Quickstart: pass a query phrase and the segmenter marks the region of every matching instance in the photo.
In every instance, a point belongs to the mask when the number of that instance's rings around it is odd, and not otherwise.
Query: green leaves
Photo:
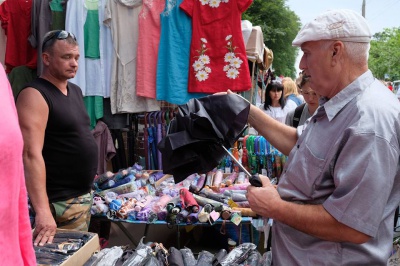
[[[389,76],[389,80],[396,80],[400,79],[400,27],[387,28],[382,32],[377,33],[373,36],[373,40],[371,41],[371,45],[369,61],[369,67],[375,76],[379,79],[385,80],[385,74]]]
[[[242,18],[250,21],[255,26],[260,26],[263,32],[264,42],[267,47],[272,50],[274,54],[274,58],[272,66],[278,76],[279,75],[289,76],[293,78],[297,76],[296,70],[294,66],[298,51],[296,47],[292,47],[292,42],[299,30],[301,25],[299,17],[291,10],[286,5],[286,0],[254,0],[252,4],[243,15]]]

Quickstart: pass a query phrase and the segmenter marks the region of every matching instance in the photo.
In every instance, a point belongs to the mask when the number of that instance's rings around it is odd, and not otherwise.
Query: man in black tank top
[[[78,67],[79,49],[74,35],[65,31],[51,31],[46,34],[42,46],[43,72],[40,77],[28,84],[19,94],[16,101],[20,124],[24,140],[24,150],[23,155],[27,189],[31,203],[36,213],[35,219],[34,244],[39,245],[52,242],[57,228],[87,230],[90,217],[91,197],[91,186],[97,170],[98,147],[90,131],[90,121],[83,102],[83,96],[80,88],[67,80],[75,76]]]

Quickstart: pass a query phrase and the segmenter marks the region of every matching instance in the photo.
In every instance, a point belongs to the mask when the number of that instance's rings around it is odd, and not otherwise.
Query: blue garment
[[[197,98],[205,96],[207,94],[193,93],[188,93],[189,58],[192,33],[192,26],[190,17],[185,14],[179,7],[183,0],[166,0],[164,12],[160,14],[161,32],[159,47],[157,67],[156,96],[156,100],[163,100],[173,104],[184,104],[192,98]]]
[[[303,103],[298,97],[297,98],[295,94],[290,94],[287,98],[293,101],[297,104],[297,106],[301,105]]]

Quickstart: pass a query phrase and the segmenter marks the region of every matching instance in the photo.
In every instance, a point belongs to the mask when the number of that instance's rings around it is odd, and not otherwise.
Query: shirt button
[[[299,146],[301,145],[297,145],[297,148],[301,147]]]

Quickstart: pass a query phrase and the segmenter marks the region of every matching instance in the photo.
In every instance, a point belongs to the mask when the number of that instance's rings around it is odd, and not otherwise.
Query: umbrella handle
[[[260,179],[258,174],[254,174],[256,175],[252,175],[249,179],[250,184],[253,186],[258,187],[262,187],[262,183]]]
[[[262,183],[260,179],[258,174],[252,175],[248,172],[232,154],[222,145],[221,146],[224,150],[231,158],[242,170],[244,172],[250,177],[249,180],[250,184],[253,186],[258,187],[262,187]]]

